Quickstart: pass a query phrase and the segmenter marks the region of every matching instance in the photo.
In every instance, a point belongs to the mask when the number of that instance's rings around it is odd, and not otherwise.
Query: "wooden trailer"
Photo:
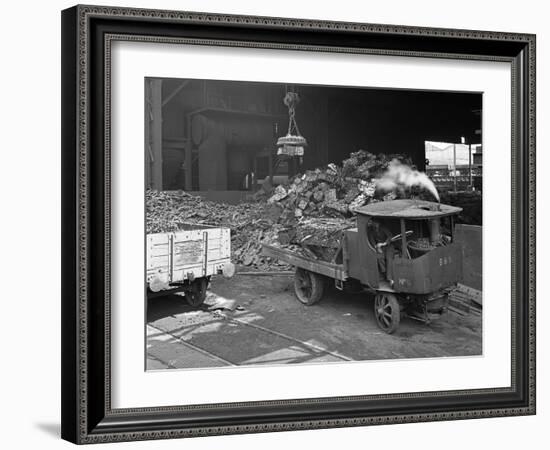
[[[230,229],[200,225],[189,224],[181,227],[179,231],[173,232],[148,234],[146,242],[146,280],[149,296],[164,295],[177,291],[184,291],[187,301],[194,306],[202,304],[205,298],[209,280],[212,275],[221,274],[229,278],[235,273],[235,267],[231,262],[231,242]]]

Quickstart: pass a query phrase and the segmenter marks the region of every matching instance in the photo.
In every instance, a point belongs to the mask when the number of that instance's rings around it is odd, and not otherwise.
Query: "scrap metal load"
[[[407,197],[411,192],[389,191],[377,190],[377,178],[383,175],[394,160],[405,165],[412,165],[411,160],[401,155],[388,155],[382,154],[376,155],[362,150],[350,154],[349,158],[344,160],[341,167],[331,163],[323,169],[308,170],[303,174],[296,176],[288,185],[279,185],[267,202],[276,205],[281,209],[279,222],[287,222],[307,216],[312,217],[340,217],[344,218],[353,216],[355,208],[377,201],[390,200],[400,196]]]
[[[356,226],[355,219],[333,218],[304,218],[293,227],[289,227],[279,232],[279,244],[286,247],[290,244],[294,244],[299,247],[297,253],[304,255],[317,260],[333,261],[336,256],[341,245],[345,230]]]

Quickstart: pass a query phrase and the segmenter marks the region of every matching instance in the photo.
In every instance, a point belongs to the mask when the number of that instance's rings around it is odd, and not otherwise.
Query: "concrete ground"
[[[408,318],[402,319],[399,329],[392,336],[382,332],[376,325],[373,309],[373,299],[366,294],[350,295],[329,288],[320,303],[309,307],[298,303],[293,292],[293,277],[288,275],[258,276],[239,274],[229,280],[218,277],[212,280],[205,303],[199,308],[190,307],[181,294],[148,299],[147,318],[147,370],[175,368],[196,368],[238,365],[302,363],[322,362],[480,355],[482,351],[481,318],[475,315],[459,316],[449,311],[429,326]]]

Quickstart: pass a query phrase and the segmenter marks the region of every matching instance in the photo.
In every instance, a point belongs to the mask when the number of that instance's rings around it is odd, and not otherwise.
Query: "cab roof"
[[[396,200],[384,201],[369,204],[355,209],[355,213],[375,217],[400,218],[408,219],[428,219],[448,216],[457,214],[461,212],[462,208],[452,206],[428,201],[412,199],[400,199]]]

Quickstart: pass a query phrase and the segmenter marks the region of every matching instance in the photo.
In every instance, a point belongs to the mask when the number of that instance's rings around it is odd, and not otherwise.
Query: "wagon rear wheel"
[[[374,312],[378,326],[384,331],[389,334],[393,333],[398,328],[400,321],[400,315],[401,315],[399,302],[396,296],[390,293],[383,292],[378,294],[375,296],[374,307]]]
[[[301,303],[309,306],[315,304],[322,298],[324,290],[324,278],[320,275],[298,267],[296,270],[294,282],[295,294],[297,298]]]
[[[189,290],[186,291],[185,296],[187,302],[193,307],[197,307],[203,304],[206,298],[207,287],[208,281],[206,278],[200,278],[193,281]]]

